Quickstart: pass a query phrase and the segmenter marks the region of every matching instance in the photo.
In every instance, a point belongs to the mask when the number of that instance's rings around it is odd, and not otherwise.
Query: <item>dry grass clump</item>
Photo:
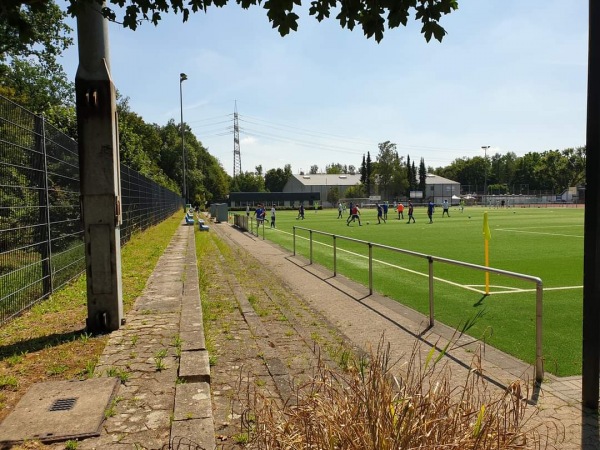
[[[441,364],[429,356],[421,363],[417,344],[401,376],[393,376],[389,345],[384,344],[382,340],[370,357],[355,360],[354,369],[344,373],[319,363],[314,380],[296,389],[296,400],[283,406],[269,398],[255,394],[251,415],[253,420],[249,429],[250,447],[261,449],[346,449],[350,450],[455,449],[465,450],[524,449],[554,448],[549,442],[548,433],[540,433],[539,425],[531,425],[531,414],[526,414],[527,404],[522,395],[518,381],[505,392],[488,393],[486,382],[472,370],[458,388],[451,381],[451,372],[446,363]]]

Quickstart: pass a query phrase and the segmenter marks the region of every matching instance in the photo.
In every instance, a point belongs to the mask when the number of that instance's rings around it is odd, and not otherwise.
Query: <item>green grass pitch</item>
[[[298,220],[296,211],[277,211],[277,229],[269,229],[269,216],[265,228],[265,237],[290,250],[293,244],[292,229],[297,226],[450,259],[484,265],[483,213],[487,210],[491,235],[489,246],[489,267],[540,277],[543,282],[543,351],[546,370],[560,376],[581,374],[582,354],[583,240],[584,208],[539,207],[486,209],[479,207],[466,207],[463,213],[453,206],[448,217],[442,217],[442,208],[437,208],[430,225],[424,208],[415,208],[416,223],[407,224],[406,209],[403,220],[399,220],[397,213],[389,210],[387,223],[378,224],[376,209],[363,209],[361,215],[362,227],[357,222],[346,226],[347,210],[342,220],[337,218],[337,209],[306,210],[305,220]],[[535,358],[535,284],[490,273],[490,296],[484,296],[485,273],[446,264],[434,263],[435,319],[456,328],[472,318],[477,317],[468,334],[532,364]],[[373,248],[374,290],[418,311],[428,315],[428,268],[426,260],[389,251]],[[368,281],[368,246],[337,239],[338,272],[366,285]],[[332,270],[332,238],[313,233],[313,260]],[[308,257],[308,232],[297,230],[296,253]]]

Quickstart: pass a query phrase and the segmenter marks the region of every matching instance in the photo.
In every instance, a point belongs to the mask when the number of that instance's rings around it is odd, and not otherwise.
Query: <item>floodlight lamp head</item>
[[[186,80],[187,80],[187,75],[184,73],[180,73],[180,82],[182,82]]]

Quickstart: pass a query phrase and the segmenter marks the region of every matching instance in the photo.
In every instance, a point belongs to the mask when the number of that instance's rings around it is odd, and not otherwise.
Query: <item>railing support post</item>
[[[536,288],[536,353],[535,374],[535,378],[538,383],[542,382],[544,377],[543,358],[543,345],[542,336],[543,322],[542,318],[543,306],[543,290],[542,283],[537,283]]]
[[[369,295],[373,295],[373,256],[372,258],[373,248],[372,243],[368,243],[369,253]]]
[[[430,255],[428,258],[429,286],[429,326],[432,327],[434,326],[434,270],[433,266],[434,260]]]
[[[38,189],[39,211],[38,215],[40,224],[44,224],[44,226],[40,226],[40,247],[39,245],[42,273],[43,297],[46,298],[52,294],[53,290],[52,270],[51,261],[52,252],[51,247],[51,233],[50,210],[47,155],[45,129],[45,120],[43,117],[35,116],[35,124],[36,150],[42,153],[43,175],[43,189]]]
[[[313,233],[311,229],[309,232],[309,260],[311,265],[313,262],[313,239],[312,235]]]
[[[336,239],[336,235],[333,235],[333,270],[334,278],[337,274],[337,252]]]
[[[296,256],[296,228],[297,227],[293,226],[293,256]]]

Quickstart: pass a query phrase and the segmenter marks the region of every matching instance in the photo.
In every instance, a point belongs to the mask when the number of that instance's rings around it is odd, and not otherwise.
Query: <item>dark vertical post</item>
[[[43,296],[47,297],[52,294],[51,248],[49,189],[48,176],[47,156],[44,121],[44,117],[35,116],[35,137],[36,141],[35,148],[41,155],[42,173],[43,180],[38,188],[38,199],[39,211],[38,215],[39,237],[39,245],[42,273]]]
[[[119,330],[123,318],[120,239],[121,209],[117,119],[116,112],[115,89],[110,76],[107,22],[100,13],[102,5],[94,3],[83,3],[77,17],[77,28],[79,52],[79,64],[76,77],[76,102],[79,142],[82,217],[84,229],[88,312],[87,327],[92,333]]]
[[[434,310],[434,261],[432,256],[428,256],[428,274],[429,306],[429,326],[432,327],[434,326],[434,320],[435,315]]]
[[[483,146],[480,148],[484,149],[485,154],[484,159],[485,164],[484,175],[484,183],[483,198],[484,206],[487,207],[487,172],[488,168],[487,155],[487,151],[490,147],[489,145],[487,146]]]
[[[373,245],[369,241],[368,246],[368,254],[369,264],[368,269],[369,289],[369,295],[373,295]]]
[[[583,349],[582,400],[583,406],[597,411],[599,403],[600,347],[600,278],[598,274],[600,258],[600,221],[598,215],[600,211],[600,201],[598,175],[600,171],[600,27],[596,26],[600,23],[600,4],[596,1],[590,0],[589,5],[588,93],[587,102],[586,163],[586,200],[584,234],[584,275],[583,310]]]
[[[187,198],[186,175],[186,160],[184,138],[183,109],[182,96],[182,85],[183,81],[187,80],[187,75],[184,73],[180,73],[180,107],[181,117],[180,126],[181,130],[182,152],[182,161],[183,183],[183,194],[184,212],[186,212]]]
[[[337,248],[336,235],[333,235],[333,273],[334,277],[337,276]]]

